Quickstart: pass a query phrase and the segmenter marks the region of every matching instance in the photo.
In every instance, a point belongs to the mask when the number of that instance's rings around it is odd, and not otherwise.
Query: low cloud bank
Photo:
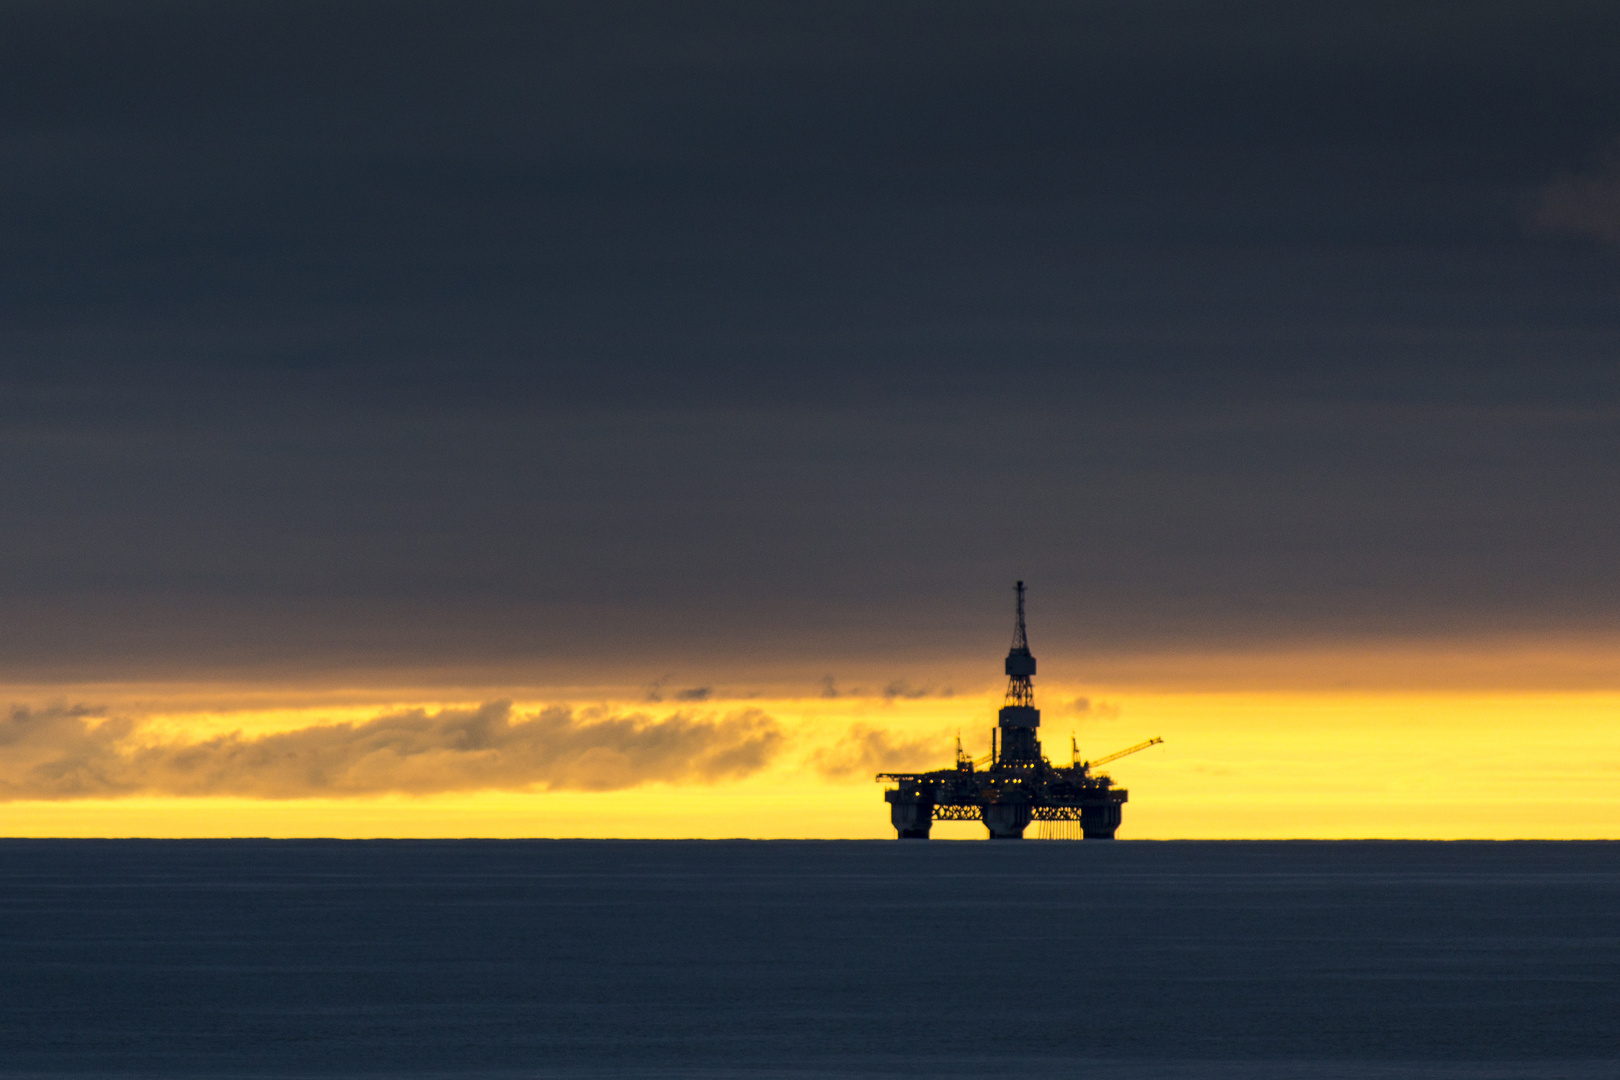
[[[363,723],[321,725],[257,737],[233,734],[196,742],[142,743],[133,722],[88,707],[15,708],[0,721],[0,800],[98,798],[133,795],[236,796],[275,799],[533,789],[616,790],[650,782],[710,783],[747,776],[768,764],[784,742],[778,723],[756,708],[719,716],[676,713],[659,720],[640,714],[579,717],[563,706],[517,716],[508,701],[468,709],[410,710],[383,715]]]

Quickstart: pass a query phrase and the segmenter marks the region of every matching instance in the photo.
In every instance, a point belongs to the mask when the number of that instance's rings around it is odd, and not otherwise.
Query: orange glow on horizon
[[[1108,769],[1131,793],[1120,838],[1617,838],[1620,830],[1620,692],[1148,692],[1130,686],[1073,688],[1042,687],[1043,741],[1048,757],[1066,761],[1071,730],[1093,757],[1157,735],[1167,742]],[[999,694],[979,693],[948,697],[786,697],[746,701],[781,725],[782,747],[764,767],[744,778],[709,784],[648,783],[616,790],[467,791],[421,796],[386,794],[352,798],[131,797],[0,802],[0,834],[12,836],[624,837],[892,838],[881,787],[870,778],[877,768],[945,768],[958,729],[971,753],[984,753]],[[326,706],[202,709],[187,701],[165,710],[146,700],[137,739],[208,739],[236,730],[250,736],[338,722],[357,724],[395,707],[380,693],[368,705],[349,698]],[[606,701],[605,710],[724,715],[741,703],[724,701],[677,705]],[[941,823],[934,832],[941,839],[983,837],[977,823]],[[516,707],[527,712],[548,703],[534,700]]]

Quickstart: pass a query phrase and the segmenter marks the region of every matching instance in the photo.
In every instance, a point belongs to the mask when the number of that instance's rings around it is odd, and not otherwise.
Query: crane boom
[[[1148,748],[1163,742],[1163,738],[1155,737],[1146,741],[1087,763],[1088,767],[1099,766]]]

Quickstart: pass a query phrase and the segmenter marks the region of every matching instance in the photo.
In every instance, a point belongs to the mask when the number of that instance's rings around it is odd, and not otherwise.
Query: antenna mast
[[[1028,647],[1025,623],[1025,608],[1024,601],[1025,587],[1023,581],[1018,581],[1016,585],[1017,613],[1014,638],[1012,647],[1014,651],[1029,652]]]

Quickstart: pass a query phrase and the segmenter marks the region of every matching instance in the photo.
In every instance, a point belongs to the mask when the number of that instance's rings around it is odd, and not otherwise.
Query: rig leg
[[[899,839],[929,839],[933,815],[933,800],[905,797],[908,793],[901,791],[892,791],[885,794],[891,805],[891,820],[897,831]]]
[[[1122,820],[1122,806],[1117,802],[1095,805],[1083,805],[1081,811],[1081,824],[1084,838],[1088,840],[1095,839],[1113,840]]]
[[[1009,803],[993,803],[983,806],[982,817],[992,839],[1021,839],[1031,819],[1032,808],[1026,803],[1007,802]]]

